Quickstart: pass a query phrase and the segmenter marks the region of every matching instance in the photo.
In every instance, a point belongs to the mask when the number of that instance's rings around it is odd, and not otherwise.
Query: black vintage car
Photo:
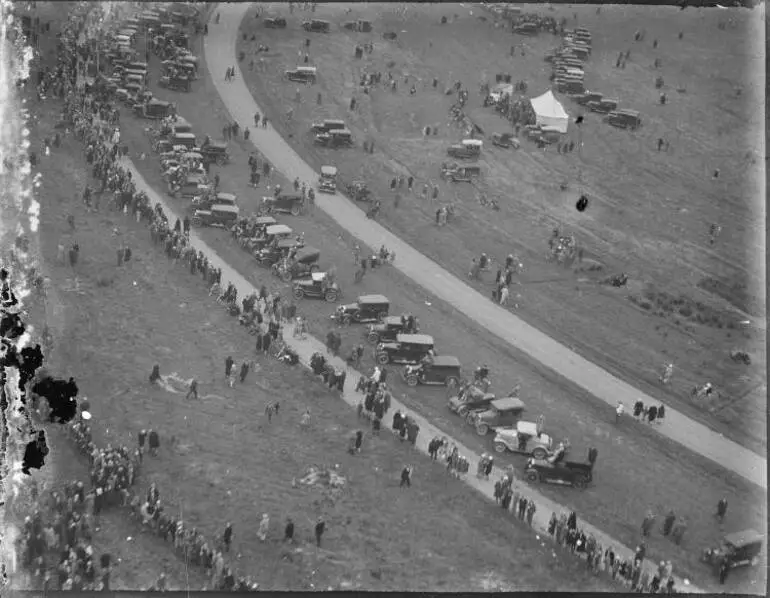
[[[370,325],[367,335],[368,343],[375,344],[379,342],[390,342],[395,341],[397,334],[415,334],[419,332],[419,324],[416,318],[410,314],[406,314],[399,316],[387,316],[379,323]]]
[[[376,362],[382,365],[390,363],[413,364],[417,364],[424,358],[432,354],[434,346],[434,341],[432,337],[427,335],[399,334],[394,342],[379,343],[376,347],[374,352]]]
[[[414,387],[419,384],[430,385],[439,385],[450,386],[457,385],[461,377],[461,366],[460,362],[456,357],[450,356],[436,356],[431,358],[425,358],[419,365],[406,365],[402,373],[402,377],[406,382],[408,386]]]
[[[227,164],[230,160],[227,143],[223,141],[214,141],[207,137],[204,141],[200,148],[200,152],[207,163],[216,163],[219,167]]]
[[[702,561],[711,565],[716,571],[724,562],[729,569],[744,566],[755,566],[759,564],[765,536],[754,530],[745,530],[725,535],[719,547],[704,550],[701,557]]]
[[[267,266],[272,266],[278,263],[287,256],[291,249],[297,245],[295,239],[282,239],[263,248],[255,252],[255,258],[260,265]]]
[[[525,475],[528,482],[535,483],[542,482],[572,486],[583,490],[592,480],[593,464],[579,462],[565,461],[558,458],[543,459],[529,458],[525,468]]]
[[[332,319],[337,321],[340,325],[349,325],[353,323],[378,322],[382,320],[388,316],[390,303],[388,298],[382,295],[365,295],[359,297],[355,303],[339,306],[331,316]]]
[[[335,282],[329,282],[326,273],[317,272],[313,272],[310,278],[296,281],[293,286],[292,293],[295,299],[310,298],[321,298],[330,303],[335,302],[341,293],[339,285]]]
[[[266,18],[264,21],[264,26],[267,28],[281,29],[286,28],[287,22],[285,18],[281,17],[275,18]]]
[[[318,271],[319,267],[317,263],[320,258],[320,251],[312,247],[307,246],[290,250],[288,256],[272,266],[271,272],[285,282],[290,282],[294,279],[310,276],[314,272]]]

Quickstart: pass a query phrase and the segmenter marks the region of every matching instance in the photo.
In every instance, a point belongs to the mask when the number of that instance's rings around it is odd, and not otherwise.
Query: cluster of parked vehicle
[[[618,109],[618,100],[604,97],[602,93],[596,92],[586,91],[582,93],[569,95],[568,97],[580,105],[584,106],[592,112],[607,115],[603,118],[607,123],[618,128],[635,130],[641,126],[641,117],[639,111],[628,109]]]

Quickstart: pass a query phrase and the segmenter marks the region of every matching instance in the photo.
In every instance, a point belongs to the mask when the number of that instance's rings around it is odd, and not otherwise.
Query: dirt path
[[[375,222],[366,218],[364,213],[343,196],[317,193],[316,204],[342,227],[371,247],[387,246],[397,254],[396,267],[427,290],[443,299],[495,335],[524,352],[555,372],[577,384],[606,403],[613,410],[620,397],[627,407],[638,398],[646,404],[655,404],[655,400],[591,363],[493,303]],[[250,4],[221,4],[212,14],[221,13],[220,25],[209,22],[209,35],[204,38],[205,59],[215,85],[233,118],[239,123],[253,123],[254,113],[265,113],[254,101],[243,80],[235,55],[235,45],[240,23],[249,8]],[[667,409],[666,419],[657,431],[688,449],[705,457],[766,490],[766,459],[672,409]],[[269,160],[291,180],[295,177],[308,181],[315,180],[318,175],[289,146],[271,126],[266,129],[253,129],[250,140]],[[231,66],[236,67],[236,79],[229,84],[218,76]]]

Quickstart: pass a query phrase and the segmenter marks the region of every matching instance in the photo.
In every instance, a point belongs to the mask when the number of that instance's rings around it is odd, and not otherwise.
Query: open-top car
[[[511,133],[494,133],[492,136],[492,142],[495,146],[507,149],[513,147],[517,150],[519,146],[519,142],[515,135]]]
[[[294,234],[293,230],[285,224],[274,224],[267,226],[264,230],[264,237],[261,238],[259,245],[262,246],[268,246],[276,243],[282,240],[292,238]]]
[[[354,181],[346,185],[346,194],[352,199],[356,201],[371,201],[371,192],[367,185],[367,183],[363,181]]]
[[[314,139],[314,143],[320,146],[333,148],[342,147],[349,147],[354,144],[353,135],[351,131],[347,129],[333,129],[326,133],[317,134]]]
[[[416,365],[406,365],[402,373],[402,377],[409,387],[414,387],[419,384],[430,385],[440,385],[449,386],[456,385],[461,378],[461,364],[458,358],[451,356],[428,356]]]
[[[702,561],[709,564],[717,571],[724,562],[729,569],[743,566],[756,566],[760,561],[760,557],[765,541],[764,535],[754,530],[745,530],[740,532],[736,532],[725,535],[719,547],[704,550],[701,557]]]
[[[239,210],[236,206],[224,205],[214,205],[208,210],[196,210],[193,215],[192,224],[197,227],[213,226],[229,228],[233,223],[237,221],[239,214]]]
[[[327,273],[313,272],[310,278],[296,281],[295,280],[292,292],[295,299],[310,298],[321,298],[330,303],[337,301],[341,293],[339,285],[335,282],[330,282],[327,277]]]
[[[338,172],[336,167],[326,165],[321,167],[318,188],[320,192],[333,194],[336,193],[337,185],[337,176]]]
[[[472,423],[473,416],[476,412],[486,410],[491,402],[496,399],[496,394],[485,392],[475,385],[469,384],[460,390],[459,394],[449,398],[448,404],[449,410],[467,419],[468,423]]]
[[[491,431],[501,427],[512,426],[520,419],[525,407],[524,403],[520,399],[513,397],[497,399],[490,402],[486,410],[474,413],[473,424],[478,435],[484,436]]]
[[[254,256],[257,261],[260,265],[272,267],[277,264],[282,260],[286,258],[291,250],[296,247],[296,240],[289,238],[278,240],[278,241],[255,251]]]
[[[498,453],[512,452],[530,455],[538,459],[546,459],[552,454],[553,438],[543,432],[539,423],[523,421],[518,421],[514,427],[497,428],[493,446]]]
[[[367,339],[369,343],[374,344],[381,342],[390,342],[395,341],[397,334],[415,334],[419,332],[419,325],[416,318],[410,314],[406,314],[399,316],[389,316],[382,318],[381,322],[370,326],[367,335]]]
[[[296,253],[292,257],[291,250],[288,256],[280,262],[273,265],[271,271],[285,282],[290,282],[294,279],[310,276],[314,272],[318,271],[319,267],[317,263],[320,258],[320,251],[310,246],[306,246],[301,248],[295,249]]]
[[[192,205],[199,209],[208,210],[214,205],[224,205],[237,206],[237,196],[230,193],[221,192],[213,193],[213,189],[208,192],[192,198]]]
[[[581,489],[585,488],[592,480],[593,465],[588,463],[565,461],[560,460],[555,462],[551,459],[537,459],[532,457],[527,460],[525,471],[525,478],[532,483],[550,483],[571,486]]]
[[[277,197],[268,196],[262,197],[262,206],[266,214],[277,212],[288,213],[294,216],[299,216],[302,212],[304,208],[304,199],[302,193],[280,193]]]
[[[326,133],[332,130],[343,130],[347,128],[345,122],[341,120],[333,119],[328,119],[321,122],[313,123],[311,125],[311,132],[315,134]]]
[[[382,295],[364,295],[359,297],[355,303],[340,305],[330,317],[342,325],[349,325],[353,323],[379,322],[388,316],[390,302],[388,298]]]
[[[414,334],[399,334],[394,342],[382,342],[377,345],[374,352],[376,362],[382,365],[390,363],[413,364],[417,364],[424,358],[432,354],[434,347],[434,340],[430,335]]]

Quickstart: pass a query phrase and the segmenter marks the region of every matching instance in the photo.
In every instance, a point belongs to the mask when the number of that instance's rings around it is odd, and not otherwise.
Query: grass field
[[[336,263],[346,302],[363,293],[385,293],[391,300],[395,314],[405,311],[419,315],[424,331],[434,335],[440,351],[462,357],[468,369],[478,362],[486,362],[493,371],[495,387],[500,393],[520,381],[532,420],[542,412],[555,437],[569,436],[577,454],[584,454],[589,445],[599,448],[601,480],[585,493],[565,493],[561,488],[543,487],[542,493],[576,510],[593,523],[628,545],[638,543],[638,526],[648,507],[662,512],[670,506],[689,518],[688,540],[680,548],[660,538],[651,539],[650,550],[674,561],[681,572],[696,580],[708,574],[697,561],[702,547],[716,541],[721,533],[710,517],[719,496],[728,495],[733,516],[729,523],[729,530],[759,525],[764,521],[763,495],[734,476],[662,439],[653,429],[634,426],[618,431],[611,410],[491,336],[434,296],[426,296],[423,290],[391,268],[368,276],[360,287],[353,284],[352,240],[319,210],[311,217],[281,218],[296,230],[304,232],[307,243],[322,250],[322,269]],[[229,118],[207,74],[198,82],[192,94],[173,93],[150,86],[160,98],[176,101],[181,114],[193,124],[197,135],[218,137]],[[489,450],[492,446],[446,412],[444,391],[422,389],[404,398],[406,404],[479,452]],[[220,170],[223,189],[237,194],[243,213],[256,209],[259,198],[267,193],[264,183],[256,190],[248,186],[247,147],[243,140],[229,143],[234,163]],[[204,240],[255,285],[265,284],[284,293],[289,289],[254,266],[254,261],[222,231],[201,230]],[[123,137],[131,147],[132,155],[151,154],[140,122],[124,114]],[[326,334],[331,307],[306,303],[313,334],[322,338]],[[157,165],[151,157],[136,163],[149,183],[159,190],[165,188]],[[342,330],[343,352],[364,339],[360,326]],[[516,457],[501,457],[498,461],[522,464]],[[291,183],[277,176],[272,180],[287,188]],[[749,583],[750,579],[734,577],[730,583]],[[185,202],[173,201],[182,214]],[[408,391],[398,383],[398,393]],[[365,365],[372,363],[367,353]]]
[[[329,393],[304,370],[261,358],[245,384],[230,388],[224,383],[223,360],[229,354],[239,361],[253,356],[253,339],[208,298],[201,280],[170,264],[150,242],[148,230],[111,211],[87,214],[81,204],[70,199],[84,186],[86,167],[79,144],[70,139],[45,162],[41,189],[41,251],[52,280],[59,321],[49,323],[57,333],[56,372],[76,377],[83,396],[90,397],[96,444],[134,443],[138,429],[152,427],[161,433],[162,447],[159,458],[146,458],[139,489],[156,480],[165,504],[213,538],[221,532],[227,519],[235,524],[233,559],[239,572],[253,574],[264,589],[311,589],[340,588],[404,590],[511,589],[611,589],[606,583],[585,573],[579,561],[557,554],[490,504],[482,502],[469,487],[457,482],[387,434],[366,441],[363,453],[352,458],[346,451],[348,435],[360,425],[353,411]],[[136,548],[123,539],[138,532],[123,520],[109,518],[98,540],[121,555],[125,587],[143,587],[164,566],[176,587],[185,587],[184,568],[156,538],[140,538]],[[190,401],[146,383],[153,364],[160,363],[162,372],[200,380],[200,401]],[[291,485],[311,465],[332,465],[348,480],[342,493]],[[81,245],[81,259],[74,274],[68,266],[55,266],[56,247],[66,228],[66,213],[74,213],[77,227],[71,237]],[[316,550],[311,540],[312,522],[322,514],[329,525],[322,550]],[[279,542],[287,515],[297,523],[298,545],[290,548]],[[271,537],[265,545],[256,539],[257,522],[264,511],[271,515]],[[398,489],[399,472],[407,461],[416,465],[413,488]],[[114,252],[122,240],[133,249],[132,262],[118,269]],[[268,424],[264,411],[267,401],[281,400],[281,414]],[[44,136],[55,123],[50,115],[43,115],[33,135]],[[60,472],[71,480],[74,457],[65,449],[59,454],[69,466]],[[300,415],[309,407],[314,417],[310,430],[299,428]],[[191,574],[190,588],[202,580]],[[80,281],[73,291],[73,275]]]
[[[761,86],[755,74],[760,64],[756,12],[730,12],[736,25],[717,29],[725,11],[671,8],[621,7],[557,7],[550,15],[593,32],[593,52],[586,66],[586,86],[641,112],[645,123],[637,133],[611,128],[592,113],[585,114],[582,151],[563,155],[525,142],[520,150],[502,150],[487,143],[480,161],[486,174],[478,189],[501,202],[500,213],[480,207],[474,187],[442,182],[437,175],[448,146],[463,135],[447,121],[447,110],[455,98],[442,92],[458,79],[471,91],[466,111],[488,136],[508,127],[490,108],[483,108],[478,86],[503,72],[528,83],[532,97],[548,90],[550,67],[542,57],[560,41],[549,34],[526,38],[494,26],[492,14],[466,5],[373,4],[320,4],[314,16],[332,22],[332,34],[306,34],[299,24],[311,14],[283,6],[262,7],[263,16],[285,16],[289,23],[286,30],[265,29],[252,10],[243,21],[236,52],[247,55],[241,66],[253,95],[296,150],[315,166],[336,164],[345,179],[365,178],[383,201],[382,223],[454,273],[464,277],[472,258],[485,251],[499,260],[516,251],[526,267],[512,297],[518,315],[607,369],[757,451],[765,451],[764,397],[757,389],[764,379],[764,330],[744,329],[736,322],[762,315],[761,218],[756,216],[756,197],[761,196],[760,166]],[[329,150],[312,146],[308,124],[326,118],[343,118],[359,140],[374,139],[378,150],[371,156],[355,150]],[[597,272],[563,270],[545,261],[546,241],[555,226],[574,233],[590,259],[603,267]],[[417,190],[426,182],[440,186],[439,203],[454,203],[458,221],[443,229],[434,226],[435,203],[407,195],[395,209],[389,183],[394,175],[415,176]],[[307,37],[310,63],[318,68],[319,83],[300,90],[302,102],[295,103],[296,86],[282,76],[293,66]],[[376,87],[367,96],[357,87],[361,72],[391,72],[401,85],[398,94]],[[709,403],[692,404],[688,390],[709,380],[718,386],[724,397]],[[596,281],[620,270],[630,274],[629,288],[615,290]],[[726,356],[731,348],[748,348],[755,365],[737,366]],[[369,34],[346,31],[341,24],[359,18],[371,19],[375,29]],[[663,390],[656,381],[664,362],[676,365],[672,386]],[[659,73],[664,79],[669,104],[660,107],[653,82]],[[374,52],[356,61],[353,47],[363,42],[373,42]],[[573,208],[580,191],[591,197],[590,208],[582,214]],[[715,246],[709,245],[709,224],[718,223],[724,228]],[[613,67],[620,50],[632,51],[626,69]],[[654,144],[660,136],[670,141],[670,151],[658,153]],[[439,127],[438,137],[422,138],[424,126]],[[563,97],[566,111],[577,117],[580,107]],[[633,42],[635,30],[647,30],[644,42]],[[386,30],[398,33],[393,43],[381,38]],[[294,109],[291,125],[283,118],[288,105]],[[267,44],[269,52],[256,55],[257,44]],[[577,127],[572,124],[569,137],[578,143]],[[353,96],[359,104],[353,113],[348,108]],[[519,46],[515,58],[509,57],[511,44]],[[406,91],[414,82],[418,91],[413,97]],[[722,174],[715,182],[710,175],[718,167]],[[559,190],[560,181],[570,182],[567,191]],[[660,69],[653,69],[655,57],[663,60]],[[745,89],[739,98],[733,90],[740,85]]]

